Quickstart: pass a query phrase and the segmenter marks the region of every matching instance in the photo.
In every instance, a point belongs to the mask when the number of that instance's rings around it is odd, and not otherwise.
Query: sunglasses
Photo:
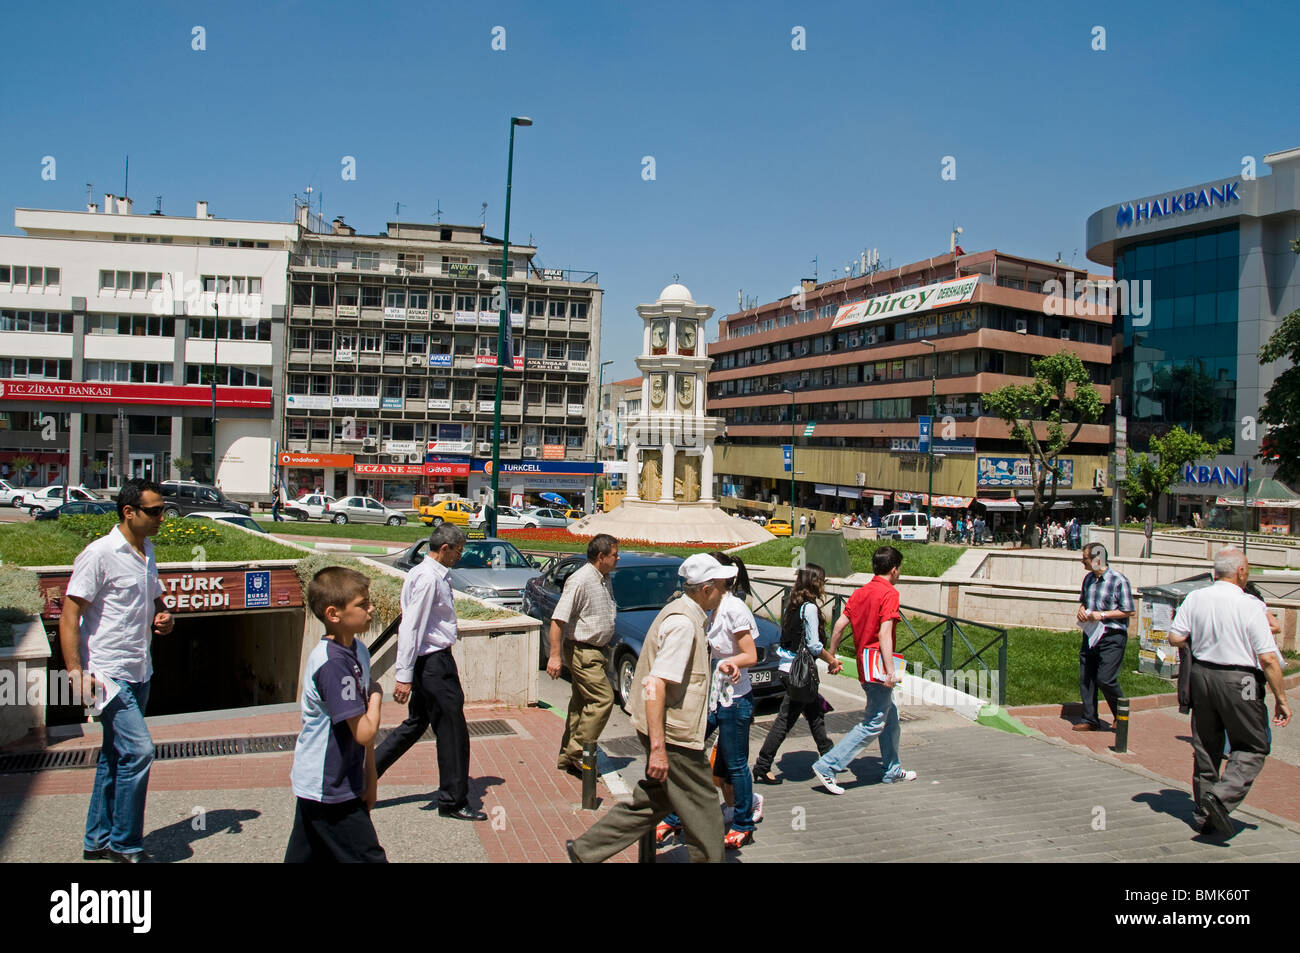
[[[137,506],[132,508],[153,518],[157,518],[163,514],[165,510],[165,505],[155,505],[157,506],[147,507]]]

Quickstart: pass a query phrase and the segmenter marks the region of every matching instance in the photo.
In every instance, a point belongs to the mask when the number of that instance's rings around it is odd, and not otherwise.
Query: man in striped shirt
[[[1125,696],[1119,682],[1119,672],[1126,649],[1129,620],[1135,611],[1130,582],[1124,575],[1108,565],[1108,555],[1104,545],[1093,542],[1084,547],[1081,560],[1088,572],[1081,587],[1080,605],[1076,616],[1083,631],[1080,653],[1080,686],[1084,720],[1073,727],[1076,732],[1105,730],[1098,716],[1097,691],[1101,690],[1114,716],[1117,711],[1117,702]]]

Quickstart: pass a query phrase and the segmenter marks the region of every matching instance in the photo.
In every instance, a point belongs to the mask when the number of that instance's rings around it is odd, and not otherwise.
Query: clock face
[[[651,347],[660,348],[666,347],[668,334],[668,324],[666,320],[655,320],[651,326]]]
[[[687,321],[683,321],[678,323],[678,341],[681,348],[688,350],[693,350],[695,346],[696,327],[694,322]]]

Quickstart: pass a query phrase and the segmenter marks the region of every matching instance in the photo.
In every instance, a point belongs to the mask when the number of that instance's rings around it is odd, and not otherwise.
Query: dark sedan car
[[[678,568],[683,561],[680,557],[632,552],[623,552],[610,578],[618,610],[612,643],[609,676],[620,704],[626,707],[638,658],[647,632],[656,615],[680,587]],[[523,613],[543,621],[539,663],[544,667],[549,653],[548,637],[550,618],[567,578],[587,561],[584,555],[574,555],[559,559],[543,574],[529,581],[523,592]],[[755,639],[759,662],[749,670],[755,698],[782,694],[784,688],[776,674],[777,664],[776,646],[780,638],[779,626],[765,619],[757,619],[759,631]]]
[[[56,507],[35,512],[34,520],[49,520],[56,519],[61,516],[82,515],[96,515],[116,512],[116,503],[105,501],[70,501]]]

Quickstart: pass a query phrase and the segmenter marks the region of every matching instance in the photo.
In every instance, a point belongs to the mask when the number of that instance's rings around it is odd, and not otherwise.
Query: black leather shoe
[[[83,848],[83,860],[87,861],[104,860],[108,858],[108,847],[91,850]]]
[[[439,816],[454,819],[468,821],[484,821],[488,819],[487,814],[473,809],[467,805],[457,809],[451,809],[439,808]]]
[[[570,862],[576,864],[580,864],[582,862],[576,853],[574,840],[567,840],[565,843],[566,852]]]
[[[1213,832],[1228,837],[1235,833],[1235,829],[1227,811],[1221,800],[1212,793],[1208,792],[1202,798],[1201,807],[1208,817],[1207,824]]]
[[[770,772],[766,773],[759,772],[756,768],[752,772],[753,779],[756,783],[770,785],[778,785],[783,783],[783,778],[771,775]]]
[[[143,850],[127,853],[122,853],[106,848],[107,857],[114,862],[132,864],[147,863],[152,861],[152,856]]]

